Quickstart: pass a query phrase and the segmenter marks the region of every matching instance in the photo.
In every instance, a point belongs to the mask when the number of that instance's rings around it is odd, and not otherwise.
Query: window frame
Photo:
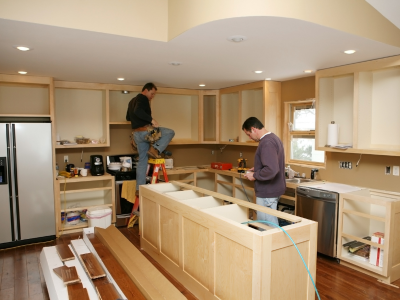
[[[283,136],[283,140],[285,151],[285,164],[304,166],[310,167],[325,168],[326,164],[326,153],[324,150],[324,162],[320,162],[299,160],[291,159],[291,140],[293,136],[313,136],[315,141],[316,135],[316,130],[300,131],[289,131],[289,122],[293,120],[295,108],[297,106],[302,106],[315,104],[315,99],[313,98],[311,99],[285,102],[284,107],[284,115]],[[317,113],[316,116],[317,119]]]

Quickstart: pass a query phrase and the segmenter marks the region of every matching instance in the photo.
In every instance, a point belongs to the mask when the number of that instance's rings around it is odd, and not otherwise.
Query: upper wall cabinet
[[[56,127],[55,129],[61,140],[67,140],[71,142],[75,142],[75,137],[80,136],[96,141],[94,143],[88,143],[73,145],[57,145],[56,148],[71,148],[94,147],[105,147],[110,145],[109,126],[108,127],[109,117],[108,107],[109,108],[108,92],[102,84],[93,84],[62,82],[55,82],[55,117]]]
[[[219,132],[217,129],[219,125],[218,113],[219,103],[219,90],[205,90],[200,92],[200,103],[201,107],[200,109],[201,117],[200,115],[199,125],[201,128],[201,142],[206,143],[217,143],[219,139]]]
[[[151,105],[153,118],[158,122],[160,126],[172,129],[175,131],[175,135],[170,144],[182,144],[199,143],[200,138],[199,113],[199,91],[195,90],[171,89],[163,88],[159,88],[156,96],[152,101]]]
[[[400,56],[370,61],[316,72],[317,120],[316,133],[316,145],[319,150],[332,151],[345,151],[351,153],[359,153],[400,156],[400,135],[396,133],[396,129],[400,127],[400,119],[398,115],[400,108]],[[328,139],[328,126],[333,120],[339,127],[338,144],[352,145],[346,150],[340,150],[336,148],[326,147]]]
[[[50,117],[53,119],[52,111],[53,99],[53,79],[45,77],[21,76],[0,74],[0,116],[31,116]]]
[[[141,91],[140,87],[134,86],[120,86],[114,85],[110,87],[109,94],[109,118],[110,124],[130,124],[130,122],[126,120],[126,116],[128,105],[131,99],[135,97]]]
[[[254,145],[258,143],[253,143],[242,130],[242,125],[245,120],[250,117],[257,117],[264,125],[267,130],[273,132],[281,137],[281,86],[280,82],[264,81],[249,84],[237,86],[220,90],[220,143],[228,143]]]

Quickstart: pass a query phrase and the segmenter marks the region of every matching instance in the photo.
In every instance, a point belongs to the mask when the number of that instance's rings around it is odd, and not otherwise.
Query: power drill
[[[239,158],[238,161],[238,173],[244,173],[249,169],[247,168],[246,167],[246,163],[247,159],[241,158]]]

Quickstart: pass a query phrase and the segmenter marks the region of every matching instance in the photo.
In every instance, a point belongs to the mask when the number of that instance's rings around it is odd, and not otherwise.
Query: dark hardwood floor
[[[49,299],[46,286],[39,262],[39,256],[42,248],[59,244],[69,244],[69,240],[79,238],[82,234],[68,234],[62,236],[56,240],[51,242],[24,246],[12,249],[0,250],[0,300],[45,300]],[[337,263],[335,259],[319,255],[317,259],[317,274],[316,283],[321,299],[337,300],[348,299],[355,300],[359,299],[396,300],[400,299],[400,289],[384,284],[380,283],[374,278],[355,271]],[[190,300],[196,299],[185,287],[178,282],[170,275],[156,262],[144,252],[142,253]],[[128,229],[120,227],[120,230],[138,249],[140,241],[138,233],[138,226]],[[400,287],[400,279],[393,283]]]

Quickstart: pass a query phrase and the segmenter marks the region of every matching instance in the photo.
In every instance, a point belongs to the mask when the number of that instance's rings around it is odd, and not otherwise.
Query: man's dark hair
[[[250,117],[243,123],[242,128],[242,130],[251,131],[252,126],[253,127],[257,129],[261,129],[265,127],[264,126],[256,117]]]
[[[142,91],[143,92],[145,90],[151,91],[153,88],[157,91],[157,87],[152,83],[150,82],[148,83],[147,83],[143,86]]]

